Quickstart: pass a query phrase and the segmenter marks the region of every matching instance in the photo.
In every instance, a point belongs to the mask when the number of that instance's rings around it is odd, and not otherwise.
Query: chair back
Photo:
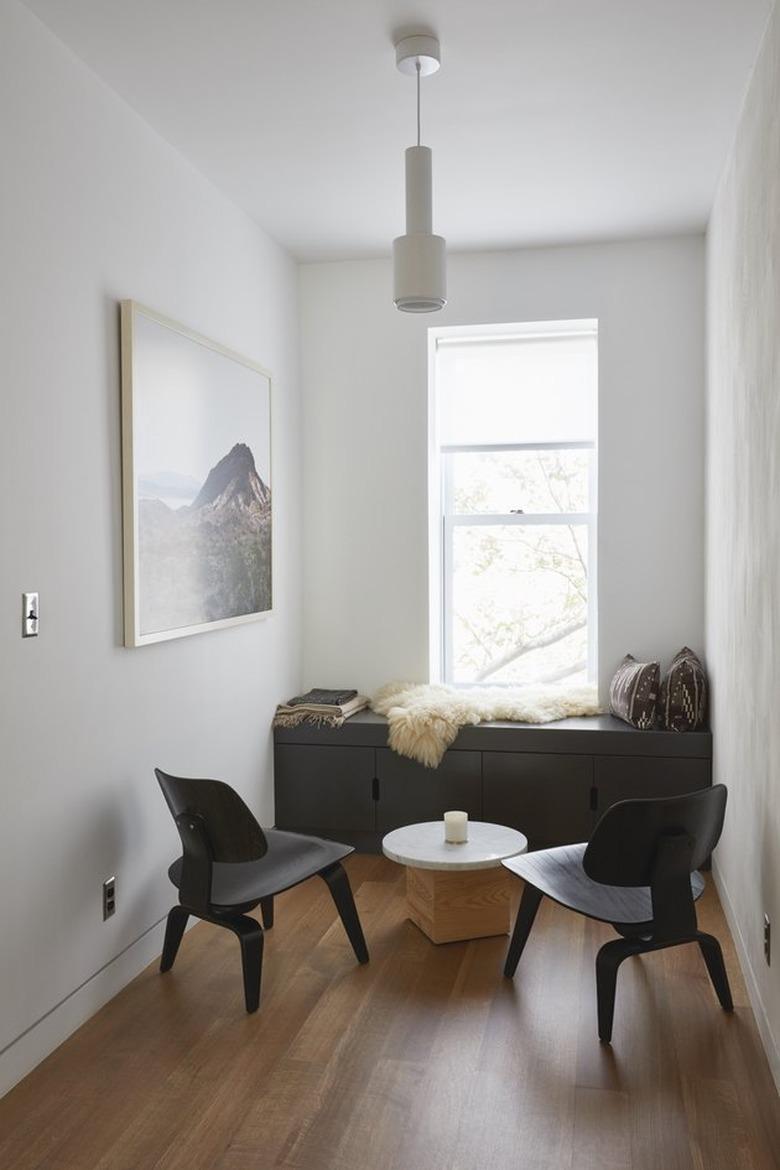
[[[177,818],[185,814],[199,817],[204,825],[213,862],[242,862],[256,860],[264,856],[268,848],[265,836],[255,817],[237,792],[224,782],[210,779],[192,779],[172,776],[158,769],[154,770],[171,813],[181,831]]]
[[[612,805],[599,820],[583,857],[583,867],[587,875],[597,882],[618,886],[650,886],[653,882],[659,847],[670,838],[684,837],[690,842],[688,872],[698,869],[710,855],[721,835],[725,813],[727,790],[723,784],[675,797],[625,800]]]

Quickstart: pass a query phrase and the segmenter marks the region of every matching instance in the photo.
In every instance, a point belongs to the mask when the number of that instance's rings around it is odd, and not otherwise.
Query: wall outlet
[[[764,913],[764,953],[767,965],[771,965],[771,923],[768,915]]]
[[[105,880],[102,887],[103,893],[103,916],[104,922],[115,913],[116,905],[116,880],[114,875]]]

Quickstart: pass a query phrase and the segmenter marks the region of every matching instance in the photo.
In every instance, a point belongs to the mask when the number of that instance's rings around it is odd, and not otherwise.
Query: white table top
[[[527,849],[527,838],[520,832],[505,826],[473,821],[468,822],[468,841],[464,843],[447,843],[444,838],[444,821],[440,820],[403,826],[384,836],[382,847],[385,856],[398,863],[416,868],[439,870],[476,870],[497,867],[502,859],[524,853]]]

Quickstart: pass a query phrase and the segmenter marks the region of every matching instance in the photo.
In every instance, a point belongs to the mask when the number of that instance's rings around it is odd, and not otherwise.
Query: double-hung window
[[[597,328],[594,320],[507,326],[431,330],[431,433],[430,456],[431,580],[431,676],[460,685],[574,683],[596,679],[596,552]]]

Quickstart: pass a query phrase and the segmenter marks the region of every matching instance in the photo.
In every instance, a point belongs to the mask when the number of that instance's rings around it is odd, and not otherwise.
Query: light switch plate
[[[39,630],[39,596],[38,592],[24,592],[23,597],[22,626],[22,637],[33,637],[38,636]]]

